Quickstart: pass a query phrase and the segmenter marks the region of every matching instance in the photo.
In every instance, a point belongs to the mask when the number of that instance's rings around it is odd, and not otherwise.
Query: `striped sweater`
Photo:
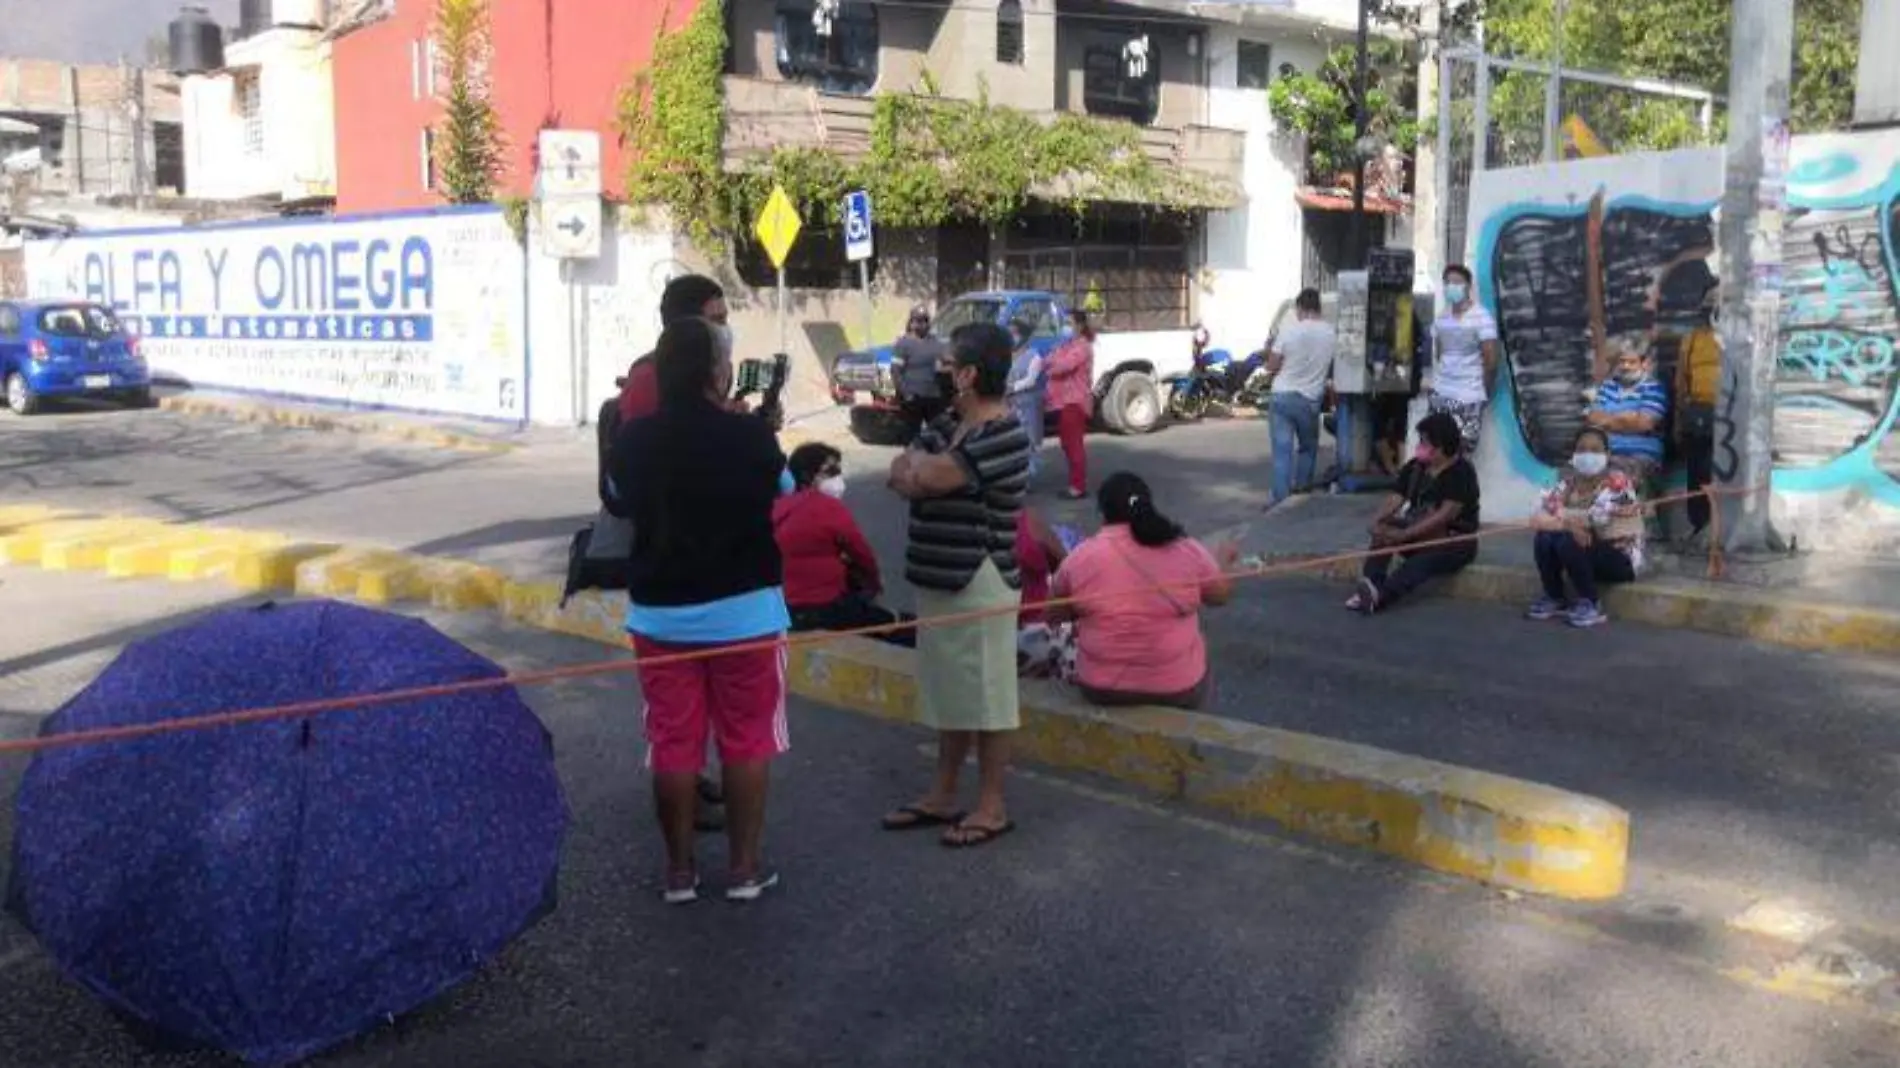
[[[992,561],[1010,588],[1020,588],[1021,578],[1015,550],[1016,523],[1028,488],[1029,439],[1015,416],[1006,416],[975,427],[956,445],[950,445],[957,426],[952,414],[923,429],[915,444],[926,451],[953,457],[967,474],[965,487],[946,495],[911,502],[905,576],[917,587],[957,593],[967,586],[986,558]]]

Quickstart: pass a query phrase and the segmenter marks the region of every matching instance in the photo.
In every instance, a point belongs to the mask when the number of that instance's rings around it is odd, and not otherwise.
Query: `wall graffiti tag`
[[[1565,458],[1584,411],[1585,391],[1603,372],[1603,337],[1647,336],[1666,382],[1713,274],[1717,206],[1723,189],[1723,154],[1710,149],[1579,161],[1484,173],[1474,185],[1470,209],[1480,293],[1495,311],[1508,375],[1494,415],[1508,427],[1487,468],[1522,486],[1540,482]],[[1774,482],[1778,509],[1788,513],[1804,544],[1834,543],[1850,548],[1900,554],[1900,259],[1900,131],[1802,136],[1793,140],[1786,173],[1788,204],[1774,279],[1782,287],[1775,332],[1764,339],[1774,350]],[[1743,441],[1734,420],[1737,370],[1725,360],[1714,464],[1718,478],[1734,477]]]

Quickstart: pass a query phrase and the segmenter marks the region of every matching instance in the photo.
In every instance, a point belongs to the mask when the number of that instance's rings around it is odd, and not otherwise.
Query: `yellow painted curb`
[[[21,525],[0,538],[0,560],[10,564],[40,565],[46,543],[94,535],[113,528],[120,521],[110,518],[90,518],[76,519],[56,518],[45,522]]]
[[[120,578],[169,578],[174,556],[181,551],[214,545],[218,542],[220,532],[199,528],[174,526],[155,532],[150,536],[112,547],[105,555],[104,569],[108,575]]]
[[[1660,580],[1618,585],[1606,591],[1603,604],[1611,618],[1675,629],[1685,629],[1808,650],[1900,656],[1900,613],[1844,605],[1804,602],[1787,596],[1714,586],[1696,587]],[[1535,573],[1525,569],[1476,564],[1430,589],[1456,598],[1511,604],[1526,603],[1540,592]],[[1339,580],[1355,580],[1359,573],[1357,562],[1336,562],[1309,574]],[[1292,563],[1304,554],[1268,557],[1268,564]]]
[[[149,537],[165,529],[165,524],[150,519],[116,518],[105,522],[97,530],[68,536],[49,536],[42,544],[40,566],[47,570],[93,570],[104,569],[109,551],[121,545]]]
[[[336,551],[336,546],[323,544],[286,544],[274,546],[238,548],[231,566],[230,577],[233,584],[241,589],[252,592],[286,592],[296,589],[298,567],[305,562]]]
[[[1105,710],[1080,703],[1049,683],[1025,681],[1019,750],[1038,762],[1103,774],[1146,791],[1239,817],[1270,819],[1305,833],[1373,850],[1494,885],[1570,899],[1593,900],[1617,896],[1625,884],[1629,829],[1627,812],[1607,802],[1554,788],[1351,743],[1192,713],[1156,708]],[[844,640],[792,647],[790,685],[800,696],[894,720],[912,720],[917,696],[913,652],[859,639]]]
[[[166,577],[173,581],[186,582],[229,577],[236,569],[239,559],[250,553],[288,545],[288,539],[280,535],[231,531],[213,531],[205,544],[178,549],[172,553],[167,565]]]
[[[507,577],[495,569],[460,561],[419,558],[422,562],[420,577],[427,590],[427,599],[434,608],[447,611],[496,610],[502,607],[504,591],[508,583]]]

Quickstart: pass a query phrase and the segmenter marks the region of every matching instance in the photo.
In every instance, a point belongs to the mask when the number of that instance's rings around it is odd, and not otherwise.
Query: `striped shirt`
[[[1663,434],[1668,408],[1667,392],[1657,379],[1647,376],[1634,385],[1627,385],[1612,377],[1606,380],[1598,387],[1594,406],[1597,411],[1610,415],[1641,413],[1653,415],[1656,419],[1656,428],[1645,434],[1613,433],[1609,434],[1611,455],[1642,457],[1661,463],[1664,457]]]
[[[1027,491],[1030,443],[1018,420],[1012,414],[975,426],[954,448],[950,443],[957,424],[949,415],[921,431],[916,444],[929,453],[952,456],[966,473],[966,486],[946,495],[911,502],[905,576],[916,587],[951,592],[964,590],[987,558],[993,562],[1009,587],[1020,588],[1021,577],[1015,551],[1016,523]]]

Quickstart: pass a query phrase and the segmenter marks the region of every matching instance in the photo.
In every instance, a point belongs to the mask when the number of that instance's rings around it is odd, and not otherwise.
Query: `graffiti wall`
[[[156,373],[197,385],[313,400],[510,420],[523,419],[526,350],[522,250],[496,208],[382,216],[92,232],[26,244],[26,272],[33,295],[92,300],[114,308],[140,339]]]
[[[1470,258],[1482,296],[1498,319],[1505,366],[1481,455],[1488,515],[1523,515],[1580,428],[1588,391],[1601,377],[1599,338],[1652,337],[1659,377],[1672,382],[1678,347],[1693,325],[1719,262],[1714,253],[1724,160],[1720,149],[1604,158],[1476,175],[1470,211],[1475,224]],[[1814,548],[1900,555],[1900,392],[1894,350],[1900,343],[1900,131],[1796,138],[1792,144],[1775,401],[1776,517],[1782,529]],[[1735,469],[1738,444],[1719,412],[1715,464],[1719,475]]]

